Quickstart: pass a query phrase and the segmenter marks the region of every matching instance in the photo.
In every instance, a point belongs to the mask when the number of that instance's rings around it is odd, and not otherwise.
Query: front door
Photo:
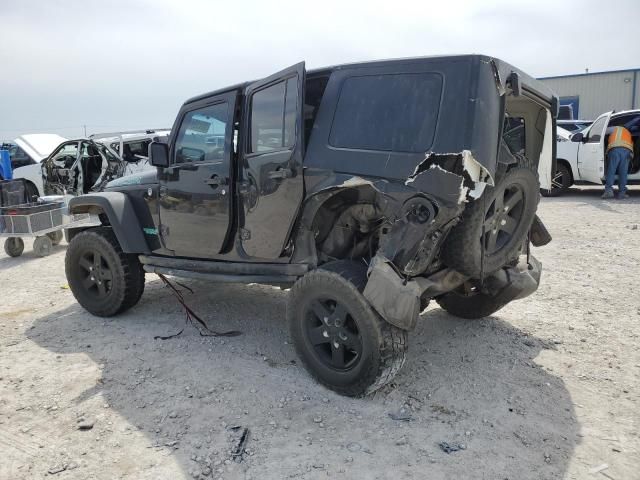
[[[302,160],[303,156],[303,92],[305,77],[304,63],[299,63],[247,87],[244,108],[245,116],[244,121],[243,156],[240,189],[244,214],[240,224],[240,236],[244,251],[251,257],[265,259],[275,259],[281,256],[285,248],[304,193]]]
[[[175,126],[176,134],[169,146],[170,166],[159,171],[160,187],[159,200],[160,222],[159,232],[165,248],[172,250],[176,256],[200,258],[214,257],[220,252],[227,238],[232,210],[231,171],[231,160],[233,149],[233,118],[235,110],[236,91],[192,103],[184,107]]]
[[[579,145],[578,154],[577,158],[579,175],[581,180],[599,184],[605,175],[604,166],[605,168],[605,146],[607,137],[606,131],[612,112],[608,112],[597,118],[587,132],[582,144]]]

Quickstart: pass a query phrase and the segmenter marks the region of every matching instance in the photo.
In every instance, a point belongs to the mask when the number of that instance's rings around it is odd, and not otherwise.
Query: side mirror
[[[584,140],[584,136],[582,132],[578,132],[571,136],[571,141],[574,142],[583,142]]]
[[[154,166],[159,167],[165,168],[169,166],[169,162],[168,145],[164,143],[160,143],[153,141],[149,146],[149,163]]]

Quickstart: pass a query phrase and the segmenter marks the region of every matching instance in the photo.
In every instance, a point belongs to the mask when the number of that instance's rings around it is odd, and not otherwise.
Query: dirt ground
[[[241,330],[243,335],[232,338],[204,338],[191,326],[178,338],[164,341],[153,338],[175,332],[185,323],[182,310],[159,280],[150,276],[140,304],[120,317],[107,320],[90,316],[77,305],[64,279],[64,242],[46,259],[35,258],[28,242],[25,254],[16,260],[0,254],[0,479],[282,479],[354,478],[505,479],[640,479],[640,190],[634,189],[628,201],[600,201],[598,189],[574,190],[560,199],[543,199],[539,212],[554,237],[553,243],[534,252],[544,265],[543,282],[536,295],[511,304],[495,315],[478,321],[460,321],[431,305],[410,338],[409,360],[393,384],[365,400],[341,397],[316,384],[299,364],[289,340],[284,318],[287,292],[264,286],[219,285],[185,280],[195,293],[186,299],[214,329]],[[230,455],[245,429],[249,429],[246,453],[238,463]],[[439,443],[462,444],[465,449],[446,454]]]

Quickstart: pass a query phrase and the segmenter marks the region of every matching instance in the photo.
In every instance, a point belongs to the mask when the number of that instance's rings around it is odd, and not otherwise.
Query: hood
[[[557,141],[570,141],[571,136],[572,134],[573,133],[565,129],[558,125],[556,133],[557,137]]]
[[[107,191],[111,189],[116,189],[120,187],[126,187],[140,185],[158,184],[157,172],[157,168],[153,167],[149,167],[143,171],[131,174],[112,180],[107,184],[106,189]]]
[[[56,134],[28,134],[18,137],[13,141],[34,160],[37,164],[50,155],[55,148],[68,139]]]

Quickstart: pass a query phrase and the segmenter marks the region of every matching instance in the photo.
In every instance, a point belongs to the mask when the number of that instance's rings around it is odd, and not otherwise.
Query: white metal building
[[[580,74],[561,76],[545,77],[539,79],[555,92],[560,98],[560,105],[572,105],[574,118],[592,120],[602,113],[613,110],[619,111],[640,108],[640,68]]]

